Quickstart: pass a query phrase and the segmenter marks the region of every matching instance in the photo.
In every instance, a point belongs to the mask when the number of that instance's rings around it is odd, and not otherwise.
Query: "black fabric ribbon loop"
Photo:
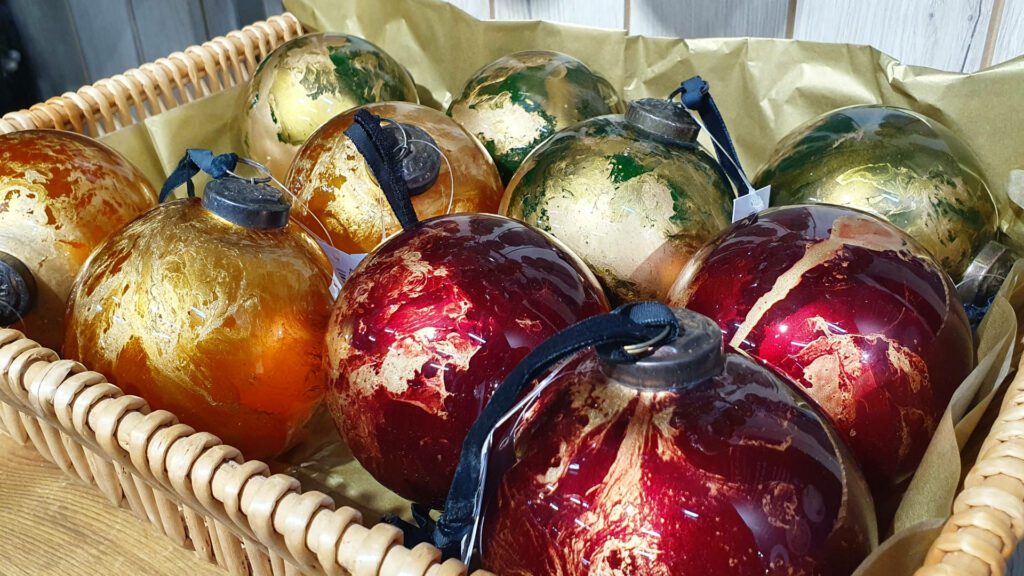
[[[353,123],[345,132],[367,163],[383,192],[391,208],[403,229],[408,229],[418,222],[407,184],[400,171],[402,151],[394,135],[381,126],[382,118],[361,108],[355,114]]]
[[[725,122],[710,92],[709,84],[699,76],[695,76],[682,82],[679,87],[670,94],[669,100],[679,96],[684,107],[698,113],[703,121],[713,140],[714,147],[721,166],[740,194],[746,193],[748,186],[748,180],[743,170]]]
[[[195,197],[195,189],[192,178],[201,171],[205,172],[215,179],[223,178],[231,174],[236,167],[239,160],[237,155],[233,153],[214,155],[211,150],[201,149],[187,149],[185,156],[181,159],[174,171],[168,176],[160,191],[159,200],[162,204],[181,184],[186,184],[189,197]]]
[[[406,535],[406,546],[412,546],[421,542],[430,542],[443,551],[446,557],[467,560],[472,553],[466,546],[481,506],[479,489],[486,471],[486,463],[481,456],[490,435],[503,419],[515,406],[527,385],[561,360],[579,351],[594,346],[602,357],[615,363],[629,363],[639,360],[660,344],[671,341],[679,336],[679,324],[671,309],[655,301],[626,304],[609,313],[592,317],[572,325],[539,345],[522,360],[497,389],[472,427],[463,445],[459,464],[441,517],[435,525],[422,507],[414,505],[415,526],[392,518],[388,520],[402,527]],[[636,345],[644,345],[640,351],[632,348]]]

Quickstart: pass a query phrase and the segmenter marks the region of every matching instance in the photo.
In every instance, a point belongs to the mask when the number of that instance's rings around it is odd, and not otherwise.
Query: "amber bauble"
[[[919,244],[895,227],[870,214],[836,206],[806,205],[767,210],[740,222],[706,248],[687,266],[673,290],[672,305],[684,306],[717,320],[731,345],[749,353],[796,380],[831,418],[859,461],[878,496],[883,496],[884,488],[909,476],[917,465],[954,390],[973,368],[973,340],[963,308],[951,281]]]
[[[708,575],[753,576],[849,575],[864,558],[876,539],[873,508],[865,481],[825,418],[783,379],[743,355],[722,349],[721,334],[708,319],[682,310],[683,338],[634,365],[608,365],[593,352],[584,353],[549,378],[550,382],[492,458],[503,463],[483,510],[482,565],[495,573],[522,576],[689,576]],[[702,324],[713,329],[717,338],[714,363],[687,357],[702,345],[681,342]]]
[[[268,166],[277,179],[284,181],[293,158],[305,140],[330,118],[351,108],[371,102],[388,101],[405,101],[418,102],[416,87],[411,76],[404,67],[377,46],[359,37],[342,34],[316,33],[296,38],[281,45],[259,64],[251,81],[245,103],[244,134],[244,147],[248,157]]]
[[[4,317],[10,313],[13,327],[23,330],[29,337],[50,348],[59,349],[62,340],[65,305],[76,274],[94,249],[110,234],[157,203],[157,195],[143,174],[118,153],[93,139],[71,132],[51,130],[29,130],[0,135],[0,195],[3,205],[0,215],[0,250],[6,260],[18,262],[34,288],[32,297],[25,301],[27,313],[20,319],[10,307],[17,291],[3,290]]]
[[[504,194],[500,212],[545,230],[564,242],[590,266],[615,301],[647,300],[663,300],[682,267],[698,249],[729,225],[732,190],[715,160],[694,142],[698,128],[685,110],[668,110],[676,129],[686,129],[687,137],[671,140],[640,129],[626,116],[606,116],[587,120],[556,134],[535,150],[518,171]],[[640,105],[632,102],[630,112]]]
[[[448,114],[480,140],[494,159],[504,182],[508,182],[528,154],[539,144],[557,131],[589,118],[623,112],[624,104],[608,81],[578,60],[565,54],[547,51],[524,51],[505,56],[477,71],[468,81],[461,94],[449,105]]]
[[[144,397],[154,408],[167,409],[194,428],[214,434],[252,459],[272,458],[299,439],[304,426],[322,399],[326,381],[322,364],[323,340],[330,312],[331,266],[313,238],[292,223],[277,229],[250,229],[217,217],[194,198],[166,203],[127,225],[98,250],[79,276],[69,306],[65,354],[102,373],[127,392]]]
[[[935,120],[904,109],[874,105],[848,107],[827,114],[797,128],[780,143],[769,161],[755,178],[755,186],[772,185],[772,205],[820,203],[848,206],[873,213],[902,229],[926,248],[945,271],[958,280],[973,258],[987,242],[994,239],[998,225],[996,209],[977,159],[960,139]]]
[[[349,253],[367,253],[388,236],[399,230],[400,226],[365,160],[344,132],[349,128],[358,109],[353,109],[332,119],[315,133],[300,150],[289,173],[288,186],[297,197],[292,215],[317,236],[329,236],[335,247]],[[436,155],[435,145],[448,160],[428,157],[422,164],[431,164],[433,183],[411,198],[419,219],[424,219],[452,212],[492,212],[497,211],[503,189],[494,164],[478,141],[443,113],[417,104],[389,102],[365,105],[363,109],[404,126],[397,132],[396,140],[410,148],[411,154]]]
[[[433,218],[394,236],[367,257],[347,280],[335,306],[327,338],[331,384],[327,399],[333,417],[356,458],[379,482],[406,498],[439,508],[445,499],[468,430],[499,383],[532,348],[560,330],[588,316],[607,311],[608,305],[595,279],[577,258],[547,235],[521,223],[495,215],[465,214]]]

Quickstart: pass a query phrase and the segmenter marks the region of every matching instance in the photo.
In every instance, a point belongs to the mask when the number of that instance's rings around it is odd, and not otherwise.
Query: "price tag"
[[[1020,207],[1024,209],[1024,169],[1015,169],[1010,171],[1007,189],[1010,200]]]
[[[333,266],[334,272],[330,290],[333,298],[337,298],[342,286],[352,272],[362,260],[366,257],[366,253],[360,254],[349,254],[335,248],[329,244],[318,239],[317,241]]]
[[[732,217],[732,222],[734,223],[769,207],[770,203],[770,185],[748,193],[735,199],[733,206]]]

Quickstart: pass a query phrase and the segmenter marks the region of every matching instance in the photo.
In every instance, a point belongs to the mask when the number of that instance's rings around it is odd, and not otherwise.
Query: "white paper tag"
[[[1010,200],[1014,202],[1018,206],[1024,208],[1024,169],[1014,169],[1009,172],[1009,176],[1007,189]]]
[[[770,203],[770,185],[748,193],[735,199],[733,204],[732,221],[734,223],[769,207]]]
[[[337,298],[342,286],[359,263],[365,258],[367,254],[349,254],[335,248],[327,243],[317,239],[317,241],[333,266],[334,272],[330,290],[333,298]]]

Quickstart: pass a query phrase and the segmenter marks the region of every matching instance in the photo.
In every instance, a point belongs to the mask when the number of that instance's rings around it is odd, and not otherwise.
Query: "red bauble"
[[[682,273],[670,296],[673,305],[684,306],[715,319],[726,334],[726,341],[795,379],[832,419],[856,456],[876,493],[913,473],[955,389],[973,367],[973,341],[967,319],[952,282],[914,240],[890,224],[860,211],[825,205],[805,205],[766,210],[739,223],[701,251]]]
[[[436,507],[442,505],[455,470],[463,440],[494,389],[532,348],[562,329],[582,319],[608,310],[608,304],[595,278],[574,255],[549,236],[525,224],[497,215],[462,214],[429,219],[395,236],[372,252],[347,280],[335,306],[327,337],[331,382],[327,400],[333,417],[356,458],[377,480],[403,497]]]
[[[868,553],[875,538],[873,509],[865,481],[828,422],[782,378],[739,353],[721,351],[721,335],[710,320],[691,313],[715,332],[718,357],[715,362],[692,361],[675,367],[658,366],[679,352],[688,353],[700,347],[687,344],[661,348],[649,359],[633,365],[605,366],[594,352],[585,353],[557,373],[495,455],[493,469],[506,469],[492,485],[483,516],[482,565],[495,573],[528,576],[560,575],[701,576],[843,575],[851,573]],[[696,329],[681,317],[684,337]]]

